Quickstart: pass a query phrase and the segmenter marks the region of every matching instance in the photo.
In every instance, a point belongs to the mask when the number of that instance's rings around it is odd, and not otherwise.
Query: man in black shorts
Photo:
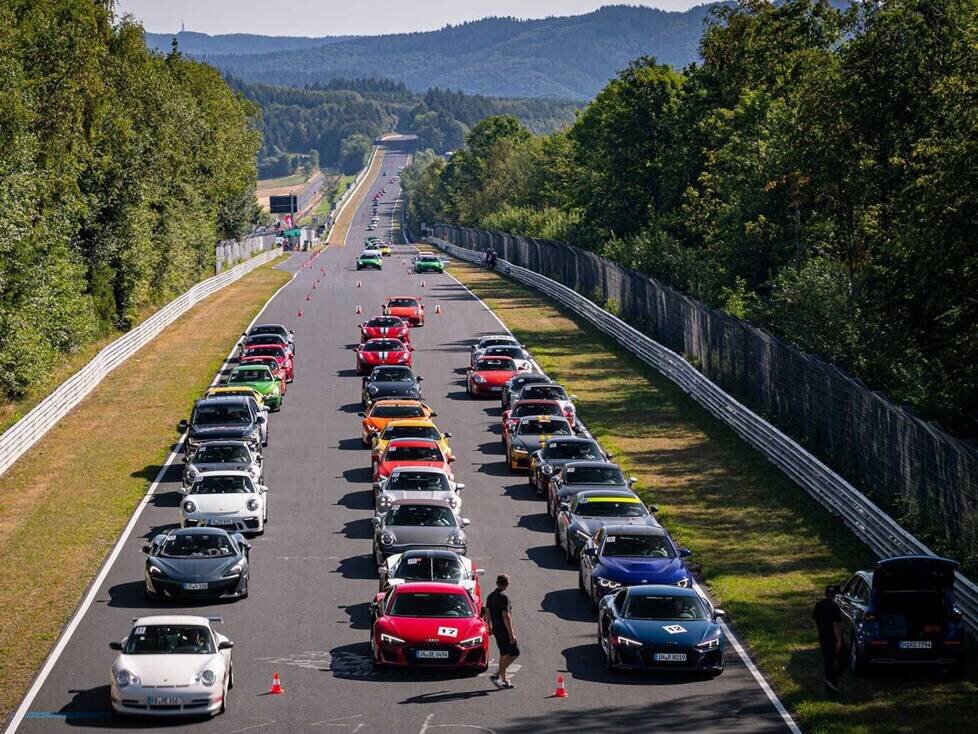
[[[489,677],[490,681],[499,688],[515,688],[506,673],[508,668],[520,654],[511,614],[511,604],[506,593],[509,583],[509,577],[505,574],[500,574],[497,578],[497,588],[487,597],[483,616],[490,628],[490,633],[494,635],[500,655],[498,673]]]

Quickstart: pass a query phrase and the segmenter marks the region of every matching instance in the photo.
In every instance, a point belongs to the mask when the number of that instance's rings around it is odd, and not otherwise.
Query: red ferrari
[[[505,356],[479,357],[474,366],[468,370],[467,383],[467,390],[470,396],[476,397],[487,396],[499,396],[506,382],[517,374],[518,370],[515,362],[511,357]]]
[[[357,375],[368,375],[374,367],[382,365],[401,365],[410,367],[412,363],[412,352],[414,348],[399,339],[387,338],[373,338],[363,343],[357,350],[356,367]]]
[[[394,316],[379,316],[360,324],[361,336],[361,343],[376,338],[396,338],[406,343],[410,343],[410,332],[409,325],[401,318]]]
[[[405,438],[391,440],[378,460],[374,465],[374,483],[389,476],[394,469],[400,467],[421,467],[438,469],[442,471],[454,482],[454,478],[451,467],[454,457],[446,456],[436,441],[429,439],[416,439]]]
[[[242,358],[238,361],[238,366],[242,366],[251,364],[267,366],[272,372],[273,376],[282,380],[281,389],[282,394],[285,395],[288,381],[287,374],[284,368],[280,367],[277,360],[273,357],[265,357],[255,356]]]
[[[425,315],[424,306],[420,297],[411,296],[390,297],[383,306],[385,315],[399,317],[407,322],[412,326],[423,327]]]
[[[546,415],[554,417],[564,417],[560,403],[550,400],[520,400],[512,408],[502,413],[502,440],[505,445],[507,434],[517,426],[521,417],[541,415]]]
[[[294,380],[294,360],[291,354],[281,347],[265,345],[256,345],[247,347],[241,352],[240,358],[242,361],[249,358],[263,357],[262,358],[270,357],[275,359],[280,369],[284,370],[288,383]]]
[[[472,669],[485,672],[489,662],[489,637],[487,625],[480,617],[480,610],[468,592],[455,584],[432,582],[409,582],[397,585],[385,593],[376,596],[372,605],[371,651],[374,667],[420,667]]]

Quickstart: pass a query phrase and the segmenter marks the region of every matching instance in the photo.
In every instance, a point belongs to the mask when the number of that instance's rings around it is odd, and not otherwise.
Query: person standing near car
[[[508,668],[520,654],[512,619],[511,604],[506,592],[509,585],[509,576],[501,573],[496,579],[496,589],[490,593],[486,600],[483,616],[490,628],[490,632],[495,638],[499,653],[499,663],[497,675],[490,675],[489,680],[496,686],[500,688],[515,688],[507,675]]]
[[[839,693],[838,682],[838,673],[841,653],[843,645],[842,622],[842,615],[835,601],[835,597],[838,592],[838,587],[830,585],[825,588],[825,597],[815,604],[813,615],[817,630],[819,641],[819,646],[823,657],[824,667],[824,683],[829,690],[835,693]]]

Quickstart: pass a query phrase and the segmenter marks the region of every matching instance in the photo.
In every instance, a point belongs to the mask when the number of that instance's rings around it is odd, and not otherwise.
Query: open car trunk
[[[946,634],[951,609],[954,573],[958,565],[954,560],[928,556],[906,556],[880,560],[874,569],[873,580],[873,589],[878,601],[877,610],[883,635],[903,638],[917,638],[938,637]]]

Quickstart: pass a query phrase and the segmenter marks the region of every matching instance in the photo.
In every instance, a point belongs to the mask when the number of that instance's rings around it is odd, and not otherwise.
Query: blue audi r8
[[[580,555],[579,588],[591,601],[595,610],[603,597],[623,587],[651,584],[659,584],[685,588],[692,587],[692,578],[682,560],[693,554],[686,548],[677,548],[666,530],[661,527],[626,525],[609,525],[599,529],[583,548]]]
[[[624,588],[604,597],[599,606],[598,635],[608,669],[666,670],[700,672],[712,677],[722,673],[724,665],[724,637],[718,620],[725,614],[722,609],[716,609],[693,589],[662,585],[641,585]]]

